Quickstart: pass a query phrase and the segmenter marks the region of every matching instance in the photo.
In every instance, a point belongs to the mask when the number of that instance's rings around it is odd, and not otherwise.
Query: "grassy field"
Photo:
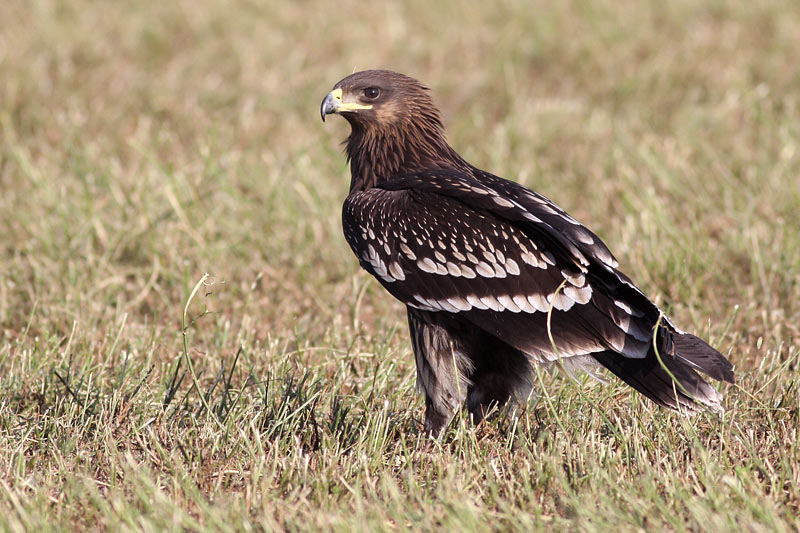
[[[339,2],[4,0],[0,4],[0,530],[362,530],[799,531],[800,518],[800,3],[791,0],[754,2],[595,2],[397,3]],[[684,327],[709,340],[736,364],[738,384],[724,389],[726,413],[686,419],[657,408],[616,380],[606,387],[541,373],[542,392],[517,421],[502,416],[475,429],[461,416],[439,442],[425,441],[404,312],[357,264],[341,235],[340,208],[350,180],[340,144],[349,131],[344,120],[319,121],[319,102],[334,83],[354,70],[389,67],[426,81],[443,111],[451,143],[473,163],[538,189],[602,235],[628,274]]]

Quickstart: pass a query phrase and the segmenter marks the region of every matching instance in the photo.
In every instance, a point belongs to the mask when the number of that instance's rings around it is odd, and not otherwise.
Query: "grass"
[[[362,2],[117,2],[6,0],[0,4],[0,520],[1,530],[113,529],[118,530],[696,530],[798,531],[800,509],[800,75],[795,67],[800,13],[797,2],[539,2],[370,4]],[[348,134],[344,120],[319,123],[318,104],[332,85],[352,69],[390,67],[426,81],[443,110],[451,142],[474,164],[531,185],[599,232],[631,276],[683,327],[708,339],[736,363],[738,386],[725,388],[725,414],[684,419],[655,407],[616,381],[605,387],[542,374],[545,389],[517,421],[502,416],[475,429],[459,417],[440,442],[425,441],[420,431],[423,403],[414,393],[414,369],[402,309],[359,269],[341,234],[339,211],[350,180],[339,143]]]

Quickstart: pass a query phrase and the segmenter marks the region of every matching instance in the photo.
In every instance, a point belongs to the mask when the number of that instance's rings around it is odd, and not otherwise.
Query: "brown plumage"
[[[449,168],[467,170],[470,166],[447,144],[438,109],[434,106],[427,88],[415,79],[389,71],[376,70],[356,73],[339,82],[333,89],[348,87],[348,93],[356,87],[365,88],[380,78],[381,85],[380,103],[370,110],[357,110],[360,112],[340,112],[353,128],[346,144],[347,157],[351,167],[351,190],[365,190],[401,173],[438,168]]]
[[[714,379],[733,382],[733,368],[726,358],[699,338],[678,329],[620,270],[613,255],[598,237],[542,195],[469,165],[447,142],[441,120],[427,88],[414,79],[386,70],[358,72],[341,80],[321,103],[322,118],[334,112],[346,118],[352,127],[346,150],[352,173],[350,193],[343,206],[343,228],[348,242],[361,263],[392,295],[407,305],[410,332],[417,365],[418,384],[426,398],[426,430],[437,435],[464,403],[477,422],[494,405],[525,402],[532,388],[530,364],[558,365],[570,372],[604,367],[660,405],[692,413],[702,405],[719,411],[721,395],[697,374],[698,369]]]

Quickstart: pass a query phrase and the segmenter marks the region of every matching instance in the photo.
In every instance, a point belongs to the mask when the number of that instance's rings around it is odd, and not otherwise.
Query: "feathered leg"
[[[417,365],[417,386],[424,392],[426,400],[425,431],[437,436],[465,401],[475,423],[479,423],[494,406],[501,407],[513,399],[515,403],[525,403],[532,388],[530,362],[523,353],[498,339],[467,324],[446,313],[432,313],[408,307],[408,314],[410,332]]]
[[[425,431],[437,437],[464,401],[471,383],[469,379],[473,369],[472,362],[467,354],[466,348],[470,345],[472,333],[460,323],[440,313],[432,313],[408,307],[408,320],[417,369],[417,386],[426,396]]]
[[[531,363],[528,357],[520,351],[485,333],[480,333],[479,340],[474,346],[474,351],[470,354],[475,368],[471,377],[472,384],[468,392],[467,406],[474,422],[480,423],[493,407],[501,408],[511,401],[514,407],[525,404],[532,389],[532,374]]]

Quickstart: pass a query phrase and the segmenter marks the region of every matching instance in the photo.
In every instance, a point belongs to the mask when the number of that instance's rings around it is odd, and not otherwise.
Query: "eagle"
[[[426,86],[410,77],[387,70],[367,70],[344,77],[321,101],[321,118],[337,113],[348,121],[352,129],[345,146],[351,172],[350,190],[342,209],[343,232],[361,267],[377,279],[388,292],[406,306],[418,388],[425,394],[425,431],[437,436],[463,405],[477,424],[495,407],[524,404],[532,393],[534,363],[567,371],[584,370],[595,376],[603,367],[659,405],[691,415],[704,408],[720,412],[721,393],[701,378],[699,371],[717,380],[734,383],[733,366],[723,355],[695,335],[680,330],[620,269],[614,256],[599,237],[543,195],[471,165],[448,144],[440,114]]]

